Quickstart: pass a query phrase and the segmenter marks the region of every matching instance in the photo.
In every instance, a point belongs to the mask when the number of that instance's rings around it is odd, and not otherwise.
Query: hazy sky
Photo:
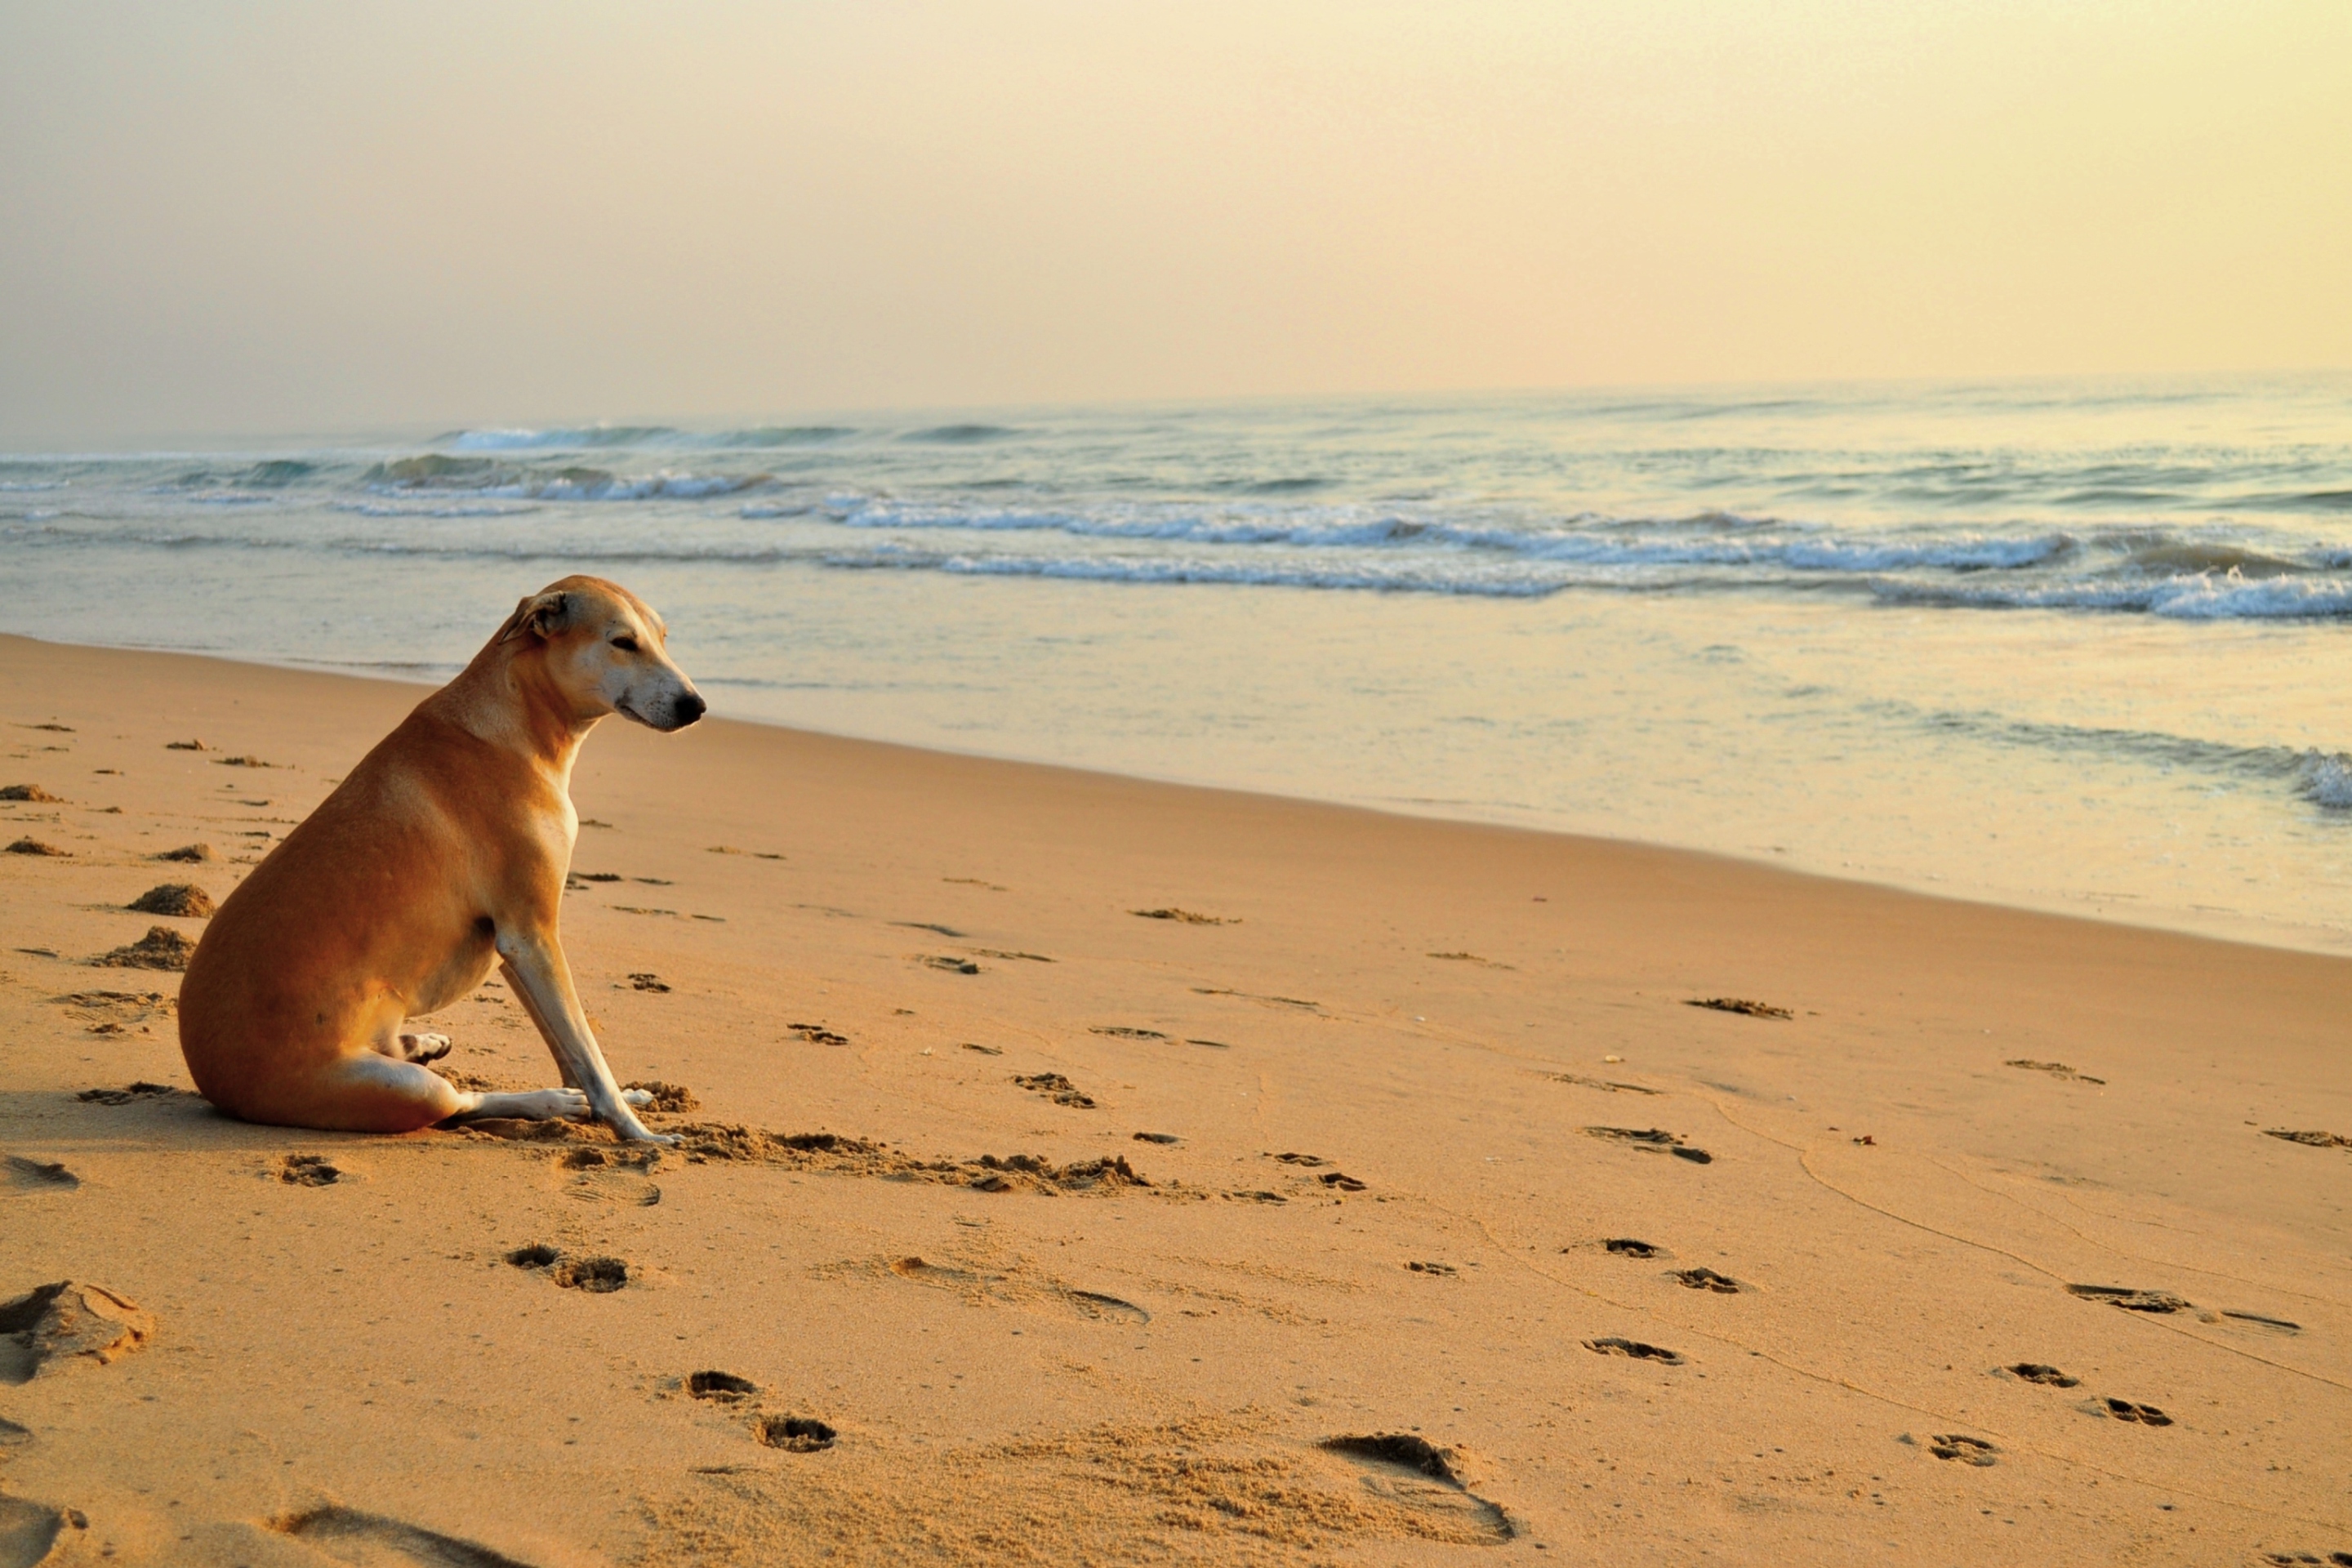
[[[2337,0],[1003,0],[1000,3],[246,3],[0,2],[0,447],[159,435],[1228,395],[2352,364],[2352,5]]]

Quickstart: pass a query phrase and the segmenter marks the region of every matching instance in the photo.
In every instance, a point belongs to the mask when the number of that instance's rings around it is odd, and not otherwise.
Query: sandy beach
[[[609,722],[586,745],[564,944],[617,1075],[669,1088],[657,1156],[567,1124],[363,1138],[236,1124],[194,1095],[174,1037],[173,970],[93,963],[163,927],[194,939],[204,922],[126,908],[158,884],[194,883],[217,900],[423,693],[385,681],[0,637],[0,785],[33,787],[0,811],[0,1563],[563,1565],[849,1563],[2247,1563],[2352,1562],[2352,1079],[2343,1067],[2347,961],[1915,896],[1718,858],[965,758],[716,720],[670,738]],[[555,1081],[548,1051],[495,983],[436,1018],[461,1081],[520,1089]]]

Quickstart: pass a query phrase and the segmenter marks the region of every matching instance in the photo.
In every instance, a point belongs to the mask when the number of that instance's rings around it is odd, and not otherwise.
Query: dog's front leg
[[[594,1114],[625,1140],[660,1143],[676,1142],[676,1137],[654,1134],[637,1118],[616,1082],[586,1021],[561,950],[550,940],[501,930],[496,942],[504,975],[540,1029],[558,1064],[566,1084],[583,1091]]]

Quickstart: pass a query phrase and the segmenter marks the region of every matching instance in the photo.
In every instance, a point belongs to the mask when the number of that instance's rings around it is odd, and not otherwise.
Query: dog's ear
[[[528,634],[544,640],[566,629],[573,611],[569,593],[556,591],[532,595],[522,600],[502,632],[499,640],[509,641]]]

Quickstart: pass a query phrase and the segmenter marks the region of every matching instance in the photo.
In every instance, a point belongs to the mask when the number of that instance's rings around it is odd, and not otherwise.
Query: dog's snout
[[[673,704],[674,724],[676,728],[684,728],[698,721],[707,711],[707,703],[697,692],[688,691],[677,696]]]

